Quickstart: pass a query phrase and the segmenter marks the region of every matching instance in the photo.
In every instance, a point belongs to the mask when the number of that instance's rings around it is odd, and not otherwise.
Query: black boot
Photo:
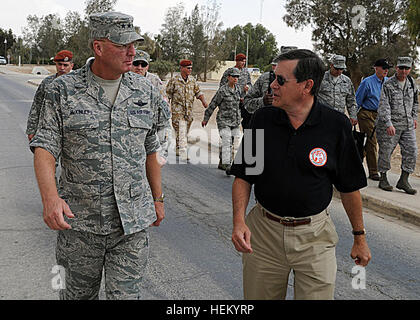
[[[408,180],[409,173],[405,171],[402,171],[399,181],[397,183],[396,187],[399,189],[403,190],[407,193],[411,195],[415,195],[417,192],[417,190],[413,189],[409,183]]]
[[[380,178],[378,187],[386,191],[392,191],[393,189],[393,188],[389,183],[387,179],[386,172],[381,172],[380,174]]]

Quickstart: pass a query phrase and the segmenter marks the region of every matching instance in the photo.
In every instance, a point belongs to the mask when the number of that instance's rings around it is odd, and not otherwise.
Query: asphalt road
[[[150,260],[144,281],[143,299],[177,299],[182,300],[199,299],[242,299],[242,284],[241,257],[235,250],[230,241],[232,223],[231,210],[231,187],[233,178],[225,175],[213,165],[171,164],[163,168],[163,183],[166,196],[166,218],[159,228],[150,228]],[[27,116],[36,88],[25,83],[30,76],[0,74],[0,175],[0,299],[57,299],[57,292],[52,289],[51,282],[54,276],[51,271],[55,263],[55,232],[48,229],[42,220],[42,207],[33,171],[32,155],[27,146],[27,140],[24,131]],[[365,209],[365,222],[368,233],[368,241],[373,258],[366,270],[366,289],[352,289],[354,263],[349,256],[352,244],[351,228],[340,203],[334,199],[330,206],[330,211],[341,239],[337,247],[338,268],[335,299],[420,299],[419,275],[420,255],[420,228],[415,226],[395,221],[390,218]],[[293,292],[291,275],[288,298],[292,298]]]

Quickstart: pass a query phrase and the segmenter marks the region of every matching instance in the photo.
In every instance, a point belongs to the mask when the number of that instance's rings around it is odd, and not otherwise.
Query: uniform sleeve
[[[414,120],[416,120],[418,115],[418,110],[419,106],[418,97],[419,94],[418,89],[414,81],[413,80],[414,88],[414,99],[412,112],[412,116]]]
[[[204,116],[203,121],[204,121],[208,122],[215,109],[220,105],[223,99],[222,90],[223,85],[221,88],[219,88],[215,95],[213,97],[209,105],[206,109],[204,113]]]
[[[172,102],[174,91],[174,78],[171,78],[168,82],[166,88],[166,92],[168,99],[170,99]]]
[[[195,96],[197,99],[202,95],[204,94],[202,93],[198,84],[195,80],[194,82],[194,92]]]
[[[367,181],[365,172],[353,139],[351,125],[349,121],[343,121],[341,136],[337,148],[337,165],[336,172],[333,183],[339,192],[347,193],[359,190],[367,186]]]
[[[379,103],[378,108],[378,114],[377,118],[378,123],[380,123],[385,124],[386,128],[387,128],[393,125],[391,119],[391,108],[389,98],[390,91],[386,85],[383,85],[383,86]]]
[[[252,114],[253,113],[258,109],[264,106],[263,99],[264,94],[263,89],[263,85],[264,81],[263,76],[261,76],[250,89],[244,98],[244,107],[248,112]]]
[[[43,101],[40,115],[38,128],[34,137],[29,144],[31,151],[34,152],[35,148],[39,147],[44,149],[53,155],[56,160],[58,159],[62,151],[62,139],[63,125],[61,111],[61,96],[59,86],[53,83],[45,87],[45,97]]]
[[[26,133],[27,135],[31,134],[35,134],[37,128],[42,105],[45,95],[45,82],[41,82],[41,84],[39,85],[35,94],[33,102],[28,116]]]
[[[355,96],[355,92],[354,87],[350,79],[350,91],[347,96],[346,98],[347,106],[347,110],[350,118],[353,119],[357,119],[357,108]]]

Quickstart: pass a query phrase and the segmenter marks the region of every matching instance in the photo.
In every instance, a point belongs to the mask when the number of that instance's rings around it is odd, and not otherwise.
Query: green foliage
[[[346,56],[348,70],[355,85],[357,87],[362,77],[373,73],[372,67],[375,60],[382,58],[388,58],[391,63],[395,64],[398,56],[407,55],[415,59],[417,55],[415,43],[409,36],[407,25],[404,20],[408,6],[408,0],[350,0],[346,1],[326,0],[287,0],[286,7],[287,13],[283,18],[288,25],[297,29],[309,25],[313,27],[312,39],[316,50],[328,61],[333,54],[340,54]],[[365,11],[357,9],[356,5],[363,6]]]
[[[420,0],[410,0],[409,3],[409,7],[407,11],[407,18],[408,28],[411,36],[416,42],[418,44],[420,37]]]
[[[151,61],[149,70],[150,72],[158,74],[159,77],[163,80],[165,80],[165,78],[168,73],[172,73],[176,70],[178,66],[173,63],[169,61],[163,60],[159,60],[155,61]]]

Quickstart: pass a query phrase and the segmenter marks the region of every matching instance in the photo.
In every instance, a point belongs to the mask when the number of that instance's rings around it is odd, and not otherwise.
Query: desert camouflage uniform
[[[166,159],[167,159],[168,155],[169,142],[171,138],[172,130],[171,121],[167,121],[167,122],[162,124],[158,124],[157,133],[161,147],[160,155]],[[146,74],[146,79],[150,81],[156,88],[158,88],[165,101],[168,102],[165,88],[160,78],[155,74],[148,72]],[[160,118],[160,112],[159,115]]]
[[[146,264],[148,247],[147,229],[156,219],[154,203],[147,177],[145,165],[146,155],[156,152],[160,146],[156,133],[158,109],[162,108],[161,119],[162,123],[170,118],[170,112],[157,89],[143,77],[130,72],[122,75],[119,92],[113,106],[101,86],[95,80],[88,64],[75,72],[60,77],[48,87],[42,110],[38,131],[30,144],[31,150],[39,146],[51,153],[56,159],[61,156],[62,169],[59,188],[59,196],[66,201],[75,216],[74,220],[65,217],[66,222],[72,226],[72,230],[59,231],[56,262],[66,268],[66,290],[60,291],[61,299],[88,299],[97,298],[97,286],[101,279],[103,265],[109,273],[107,289],[107,298],[138,298],[139,294],[137,281],[144,270],[138,267]],[[109,247],[118,243],[118,251]]]
[[[400,88],[398,81],[395,75],[385,82],[382,89],[378,110],[376,133],[379,147],[378,160],[378,172],[387,172],[391,167],[390,162],[391,156],[397,144],[400,144],[402,159],[401,169],[409,173],[414,172],[417,154],[417,149],[416,136],[414,126],[414,120],[417,120],[418,105],[418,90],[413,79],[414,88],[407,77],[404,89]],[[392,125],[396,130],[396,134],[392,137],[387,134],[386,129]]]
[[[37,130],[41,108],[45,95],[46,86],[52,82],[53,80],[57,78],[57,74],[55,74],[45,78],[39,85],[35,94],[33,102],[28,116],[26,133],[27,135],[34,134]]]
[[[261,75],[254,84],[251,88],[246,95],[244,99],[244,106],[247,111],[252,114],[258,109],[264,106],[263,98],[265,94],[268,90],[271,84],[270,79],[270,74],[274,71],[269,71],[271,72],[266,72]]]
[[[170,79],[166,87],[166,92],[171,104],[172,120],[172,125],[175,131],[176,137],[176,151],[182,150],[186,151],[187,145],[187,136],[193,121],[193,108],[194,98],[198,98],[203,94],[200,90],[199,86],[193,76],[188,76],[187,82],[179,75]]]
[[[329,70],[325,72],[324,77],[319,89],[318,98],[320,102],[329,106],[333,109],[345,114],[346,107],[350,118],[357,120],[357,106],[355,96],[355,92],[354,87],[349,77],[342,74],[338,78],[337,82],[333,82],[333,78]]]
[[[208,122],[215,109],[219,107],[216,120],[222,143],[221,148],[221,159],[223,164],[230,164],[238,149],[241,137],[241,132],[240,128],[241,116],[239,107],[240,99],[240,89],[237,84],[233,89],[227,84],[220,87],[216,93],[204,114],[204,121]],[[233,143],[231,142],[233,137]]]

